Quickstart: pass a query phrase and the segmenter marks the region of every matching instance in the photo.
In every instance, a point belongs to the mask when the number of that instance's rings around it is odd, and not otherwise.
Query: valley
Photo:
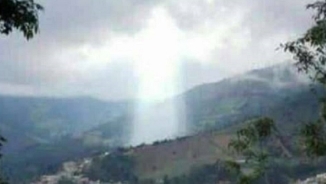
[[[90,180],[95,181],[106,178],[106,173],[110,170],[109,165],[102,165],[101,155],[106,152],[113,154],[122,149],[122,154],[132,158],[133,168],[132,173],[126,172],[127,177],[137,176],[136,178],[143,181],[164,179],[164,177],[175,178],[194,172],[194,168],[210,167],[218,162],[223,162],[232,158],[228,148],[229,141],[238,129],[245,126],[247,120],[263,116],[273,118],[283,137],[275,138],[275,144],[283,147],[281,152],[288,152],[282,155],[292,155],[292,146],[291,140],[298,132],[297,125],[316,119],[318,115],[319,104],[318,100],[323,91],[319,86],[311,84],[288,65],[283,64],[267,68],[256,70],[231,78],[214,83],[200,85],[181,94],[157,104],[152,105],[143,113],[148,122],[152,122],[147,132],[138,132],[134,124],[135,114],[135,104],[130,102],[107,102],[88,98],[58,99],[19,97],[0,97],[2,113],[0,116],[2,123],[0,127],[1,132],[8,140],[4,148],[4,155],[2,165],[4,172],[14,183],[24,183],[24,181],[34,181],[42,175],[49,175],[59,172],[64,162],[73,162],[80,163],[84,158],[92,159],[91,169],[85,174]],[[171,120],[163,109],[167,109],[172,104],[176,104],[177,123],[178,130],[172,130],[176,133],[172,136],[168,133],[169,129],[161,126],[165,121]],[[130,144],[135,137],[140,136],[136,144]],[[116,158],[125,160],[124,164],[131,164],[118,154]],[[103,163],[111,163],[110,156]]]

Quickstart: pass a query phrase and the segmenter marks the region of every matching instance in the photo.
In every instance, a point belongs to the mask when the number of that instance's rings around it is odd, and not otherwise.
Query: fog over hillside
[[[184,93],[164,101],[158,104],[151,105],[139,111],[136,111],[134,123],[134,128],[132,144],[149,143],[158,140],[169,139],[184,135],[191,134],[200,131],[191,129],[191,124],[195,124],[197,128],[202,124],[211,124],[212,128],[220,128],[225,125],[234,123],[237,121],[243,121],[260,115],[264,116],[271,115],[270,111],[276,110],[276,106],[286,102],[285,100],[292,94],[300,93],[304,96],[311,96],[315,104],[317,99],[311,90],[311,82],[309,78],[296,70],[292,64],[287,63],[277,65],[252,71],[216,82],[200,85]],[[249,109],[243,109],[247,104]]]
[[[257,69],[246,73],[235,76],[231,78],[231,81],[236,82],[244,80],[260,81],[263,82],[271,84],[271,88],[277,88],[288,87],[292,85],[296,85],[307,84],[311,83],[311,81],[306,74],[303,73],[298,71],[296,67],[290,62],[287,62],[279,64],[273,66],[261,69]]]

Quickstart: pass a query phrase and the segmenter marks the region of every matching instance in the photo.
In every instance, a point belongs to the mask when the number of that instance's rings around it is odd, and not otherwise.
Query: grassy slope
[[[204,133],[189,137],[181,138],[173,141],[169,141],[153,145],[146,145],[133,148],[128,153],[136,159],[136,174],[142,179],[146,179],[161,178],[165,176],[178,176],[189,172],[191,168],[205,164],[211,164],[220,159],[224,159],[228,157],[227,150],[227,145],[231,135],[224,134],[220,134],[216,132],[212,132],[208,133]]]

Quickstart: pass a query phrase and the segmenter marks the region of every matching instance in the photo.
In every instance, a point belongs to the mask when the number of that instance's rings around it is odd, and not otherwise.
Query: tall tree
[[[313,21],[314,19],[314,24],[302,36],[293,41],[287,42],[286,44],[282,44],[284,51],[292,54],[296,63],[297,68],[301,71],[304,72],[310,76],[312,80],[326,87],[326,0],[319,0],[306,6],[307,9],[312,9],[314,12]],[[311,157],[315,158],[326,155],[326,95],[321,100],[321,104],[322,106],[319,119],[317,121],[308,123],[302,128],[301,133],[303,138],[304,148],[307,155]]]

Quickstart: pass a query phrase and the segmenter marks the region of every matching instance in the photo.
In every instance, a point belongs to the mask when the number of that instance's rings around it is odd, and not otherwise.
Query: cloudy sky
[[[183,91],[201,83],[212,82],[255,68],[259,68],[288,60],[289,56],[275,50],[280,43],[302,34],[311,24],[311,12],[305,10],[305,4],[312,1],[303,0],[192,0],[51,0],[39,0],[46,10],[40,15],[40,34],[30,41],[26,41],[19,32],[8,36],[0,35],[0,93],[16,95],[51,96],[89,96],[111,100],[133,98],[160,99]]]

